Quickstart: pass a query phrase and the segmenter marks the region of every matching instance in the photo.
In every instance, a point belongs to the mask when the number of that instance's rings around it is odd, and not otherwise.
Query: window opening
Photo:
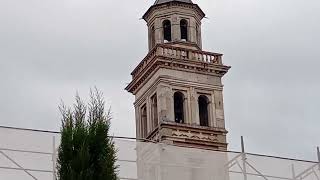
[[[141,126],[142,138],[146,138],[148,130],[147,129],[147,110],[146,105],[143,105],[141,108]]]
[[[170,42],[171,40],[171,22],[169,20],[165,20],[164,22],[163,20],[163,26],[164,40],[166,42]]]
[[[184,95],[180,92],[175,92],[174,95],[174,106],[175,122],[178,123],[184,123]]]
[[[188,22],[184,19],[183,18],[180,22],[180,28],[181,36],[181,40],[186,41],[188,41]]]
[[[208,98],[206,96],[202,95],[198,97],[199,110],[200,126],[209,126],[209,122],[208,105]]]
[[[151,99],[152,104],[151,111],[153,124],[154,128],[158,126],[158,112],[157,108],[158,110],[157,105],[157,96],[156,94],[152,96]]]
[[[151,43],[151,47],[154,47],[155,45],[155,29],[153,25],[151,28],[151,36],[150,34],[151,38],[150,36],[151,40],[150,38]]]

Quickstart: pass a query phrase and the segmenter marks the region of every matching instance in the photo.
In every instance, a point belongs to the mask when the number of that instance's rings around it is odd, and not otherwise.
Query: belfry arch
[[[171,24],[170,20],[164,20],[162,24],[163,26],[163,36],[164,42],[170,42],[172,41],[171,28]]]
[[[183,19],[180,21],[180,28],[181,40],[184,41],[188,41],[188,24],[187,20]]]
[[[199,117],[200,125],[201,126],[209,126],[209,109],[208,105],[209,103],[209,99],[204,95],[200,95],[198,98]]]
[[[184,114],[184,100],[185,98],[183,93],[179,91],[178,91],[174,93],[174,118],[176,123],[184,123],[185,119]]]

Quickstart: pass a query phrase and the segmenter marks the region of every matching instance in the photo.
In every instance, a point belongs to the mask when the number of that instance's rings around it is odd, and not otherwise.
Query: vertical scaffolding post
[[[243,170],[244,180],[247,180],[247,176],[246,163],[246,155],[245,150],[244,139],[242,135],[241,137],[241,146],[242,158]]]
[[[52,164],[53,168],[52,166],[53,170],[52,168],[53,178],[53,180],[56,180],[56,149],[55,140],[55,136],[53,136],[53,140],[52,143],[53,147],[52,151],[53,149],[52,158],[52,162],[53,162]]]
[[[293,180],[296,180],[296,176],[294,164],[292,164],[292,174]]]
[[[317,149],[317,154],[319,167],[319,172],[320,170],[320,148],[318,146]]]

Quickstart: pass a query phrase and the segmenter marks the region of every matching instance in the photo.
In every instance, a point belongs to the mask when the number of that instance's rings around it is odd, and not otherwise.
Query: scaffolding
[[[225,152],[172,146],[167,144],[149,142],[138,140],[133,138],[113,137],[118,151],[119,178],[123,180],[174,180],[178,179],[191,180],[199,179],[206,180],[258,180],[262,179],[267,180],[320,180],[320,152],[318,147],[317,150],[318,161],[308,161],[246,153],[245,146],[243,138],[241,138],[241,152]],[[60,134],[56,132],[0,127],[0,179],[21,180],[19,179],[30,180],[56,180],[56,166],[57,152],[60,140]]]

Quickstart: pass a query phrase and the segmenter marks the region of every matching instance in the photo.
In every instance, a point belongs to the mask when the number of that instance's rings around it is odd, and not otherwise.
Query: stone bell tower
[[[136,133],[137,138],[147,139],[179,146],[200,148],[216,150],[227,150],[226,134],[223,101],[223,86],[221,80],[223,76],[227,73],[230,67],[223,64],[222,59],[222,54],[202,51],[201,25],[201,21],[205,16],[204,12],[195,4],[190,0],[157,0],[154,5],[149,8],[147,12],[143,15],[143,19],[147,22],[148,30],[149,52],[146,56],[131,73],[133,79],[125,89],[135,95]]]

